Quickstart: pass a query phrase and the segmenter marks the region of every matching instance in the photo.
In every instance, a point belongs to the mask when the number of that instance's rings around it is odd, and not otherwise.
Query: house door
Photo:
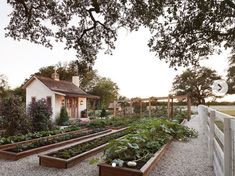
[[[71,118],[78,118],[78,98],[72,97],[68,97],[70,98],[66,98],[66,106],[68,114]]]

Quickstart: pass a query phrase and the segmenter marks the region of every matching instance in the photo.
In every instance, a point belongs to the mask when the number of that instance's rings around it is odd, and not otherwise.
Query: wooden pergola
[[[142,98],[138,98],[126,101],[127,102],[129,103],[131,108],[132,108],[134,102],[139,102],[140,104],[140,116],[144,115],[143,114],[143,102],[148,102],[149,110],[148,109],[149,115],[150,118],[152,114],[151,105],[152,101],[165,100],[167,100],[167,106],[168,118],[172,119],[173,117],[173,104],[174,100],[178,100],[178,101],[182,100],[186,100],[187,104],[187,119],[189,120],[191,116],[191,99],[188,95],[178,96],[169,95],[165,97],[156,97]],[[117,102],[115,100],[114,105],[114,116],[116,116],[116,106]]]

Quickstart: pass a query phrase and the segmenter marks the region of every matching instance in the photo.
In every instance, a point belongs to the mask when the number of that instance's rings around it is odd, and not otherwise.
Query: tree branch
[[[24,0],[16,0],[17,3],[22,4],[25,10],[25,14],[27,18],[29,14],[29,10],[27,6],[28,5],[26,5]]]
[[[97,13],[100,13],[100,5],[97,0],[92,0],[92,6],[94,7],[94,11]]]
[[[225,0],[225,3],[232,8],[234,8],[235,10],[235,3],[230,0]]]
[[[114,31],[106,26],[102,23],[101,22],[96,20],[93,15],[92,12],[94,12],[99,13],[100,11],[100,10],[99,8],[99,12],[97,12],[97,9],[93,8],[91,8],[87,10],[89,14],[91,19],[93,22],[93,26],[84,30],[83,31],[81,35],[78,40],[81,40],[87,32],[88,32],[96,28],[97,24],[99,24],[104,28],[107,30],[112,32],[113,34],[114,32]]]

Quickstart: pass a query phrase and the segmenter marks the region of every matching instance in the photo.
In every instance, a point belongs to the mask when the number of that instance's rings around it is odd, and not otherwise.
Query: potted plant
[[[81,112],[81,117],[83,118],[87,118],[87,109],[86,109],[82,111]]]

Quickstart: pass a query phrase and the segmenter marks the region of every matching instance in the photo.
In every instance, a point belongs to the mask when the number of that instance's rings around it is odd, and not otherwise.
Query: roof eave
[[[22,87],[22,89],[26,89],[28,86],[29,85],[37,78],[34,76],[32,76]]]

